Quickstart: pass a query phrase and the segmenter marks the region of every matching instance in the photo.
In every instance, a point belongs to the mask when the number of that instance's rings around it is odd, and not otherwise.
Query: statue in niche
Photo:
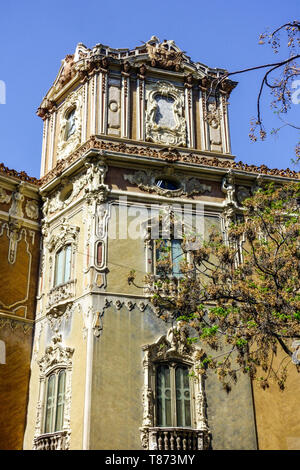
[[[221,137],[220,120],[220,116],[219,111],[217,108],[216,103],[211,103],[208,104],[208,106],[207,121],[209,125],[210,144],[211,150],[221,150],[220,146],[221,146],[222,142]]]

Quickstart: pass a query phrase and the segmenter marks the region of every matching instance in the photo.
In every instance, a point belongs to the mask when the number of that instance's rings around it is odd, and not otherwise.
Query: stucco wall
[[[142,424],[142,415],[143,357],[142,346],[156,341],[161,335],[166,333],[168,326],[148,309],[142,313],[137,308],[130,311],[124,308],[118,310],[112,307],[105,310],[102,335],[94,341],[91,430],[91,449],[141,449],[139,428]],[[208,406],[208,423],[212,433],[214,449],[256,449],[256,441],[254,416],[250,381],[243,376],[229,395],[223,390],[217,378],[213,373],[209,373],[205,384]]]

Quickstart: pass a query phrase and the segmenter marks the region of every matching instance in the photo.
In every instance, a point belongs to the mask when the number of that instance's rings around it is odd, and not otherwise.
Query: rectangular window
[[[184,261],[184,254],[182,248],[182,240],[178,239],[173,239],[167,240],[165,239],[155,240],[155,274],[160,275],[166,273],[178,278],[182,276],[180,264]]]
[[[182,364],[170,365],[164,364],[158,366],[156,370],[156,394],[157,416],[157,426],[162,427],[191,427],[191,410],[189,368]]]
[[[48,378],[47,383],[47,391],[45,408],[45,416],[44,433],[50,433],[62,430],[64,423],[64,412],[65,398],[66,374],[65,370],[60,370],[59,372],[51,374]]]
[[[63,284],[69,281],[71,277],[71,244],[65,246],[56,253],[55,262],[55,269],[54,286],[59,286],[57,285]]]

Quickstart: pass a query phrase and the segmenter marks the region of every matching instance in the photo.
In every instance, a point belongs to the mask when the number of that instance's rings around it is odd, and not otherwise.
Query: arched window
[[[75,116],[76,109],[75,107],[69,111],[66,118],[66,129],[65,140],[67,141],[74,133],[76,129]]]
[[[65,392],[66,376],[66,371],[63,369],[51,373],[48,377],[47,382],[47,388],[45,410],[44,433],[51,433],[63,430],[64,420]]]
[[[55,258],[55,264],[54,283],[54,287],[68,282],[71,277],[71,257],[72,259],[71,252],[72,254],[71,248],[71,244],[66,245],[57,252]]]

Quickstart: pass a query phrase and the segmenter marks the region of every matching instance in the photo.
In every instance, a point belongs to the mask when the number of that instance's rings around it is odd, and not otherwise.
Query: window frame
[[[72,272],[73,254],[72,243],[67,243],[62,246],[58,247],[54,255],[54,263],[53,278],[52,287],[55,288],[68,283],[72,280]],[[57,282],[58,272],[58,257],[61,252],[63,252],[63,261],[62,266],[63,272],[61,278],[62,276],[62,282]],[[67,251],[70,250],[69,254],[70,258],[68,262],[69,264],[69,275],[68,279],[65,278],[66,274]]]
[[[66,367],[61,367],[50,370],[45,377],[45,389],[43,400],[44,410],[43,415],[42,430],[42,434],[52,434],[63,431],[65,428],[65,419],[66,397],[67,371]],[[64,391],[63,410],[60,429],[55,429],[57,428],[58,406],[59,382],[59,377],[62,372],[64,373]],[[54,412],[51,418],[50,429],[46,431],[47,419],[47,412],[48,408],[47,405],[49,393],[49,381],[54,375],[54,403],[53,408]]]
[[[154,412],[154,426],[164,428],[189,428],[194,429],[196,425],[195,414],[194,406],[195,406],[193,383],[190,376],[188,375],[189,387],[189,400],[190,420],[190,424],[186,424],[179,425],[178,422],[177,391],[176,382],[176,372],[180,367],[188,369],[188,374],[191,373],[192,368],[192,364],[186,362],[180,361],[164,361],[155,363],[154,367],[155,371],[154,374],[154,378],[152,387],[154,398],[155,407]],[[163,425],[164,424],[159,423],[158,408],[158,388],[157,384],[158,380],[158,370],[160,366],[167,366],[170,371],[170,385],[171,395],[170,399],[171,403],[171,423]]]
[[[153,271],[154,275],[159,276],[160,276],[160,274],[157,266],[159,257],[158,259],[157,253],[159,249],[157,248],[157,244],[162,242],[160,241],[164,241],[167,243],[169,251],[169,260],[171,268],[169,273],[167,273],[168,275],[172,277],[180,278],[184,275],[183,274],[182,272],[174,272],[173,253],[173,241],[180,241],[181,253],[180,257],[182,257],[182,261],[186,261],[186,256],[183,251],[182,248],[183,239],[175,238],[171,237],[169,238],[165,238],[153,239],[152,250],[152,261]],[[180,266],[179,265],[180,261],[178,264],[178,268]]]

